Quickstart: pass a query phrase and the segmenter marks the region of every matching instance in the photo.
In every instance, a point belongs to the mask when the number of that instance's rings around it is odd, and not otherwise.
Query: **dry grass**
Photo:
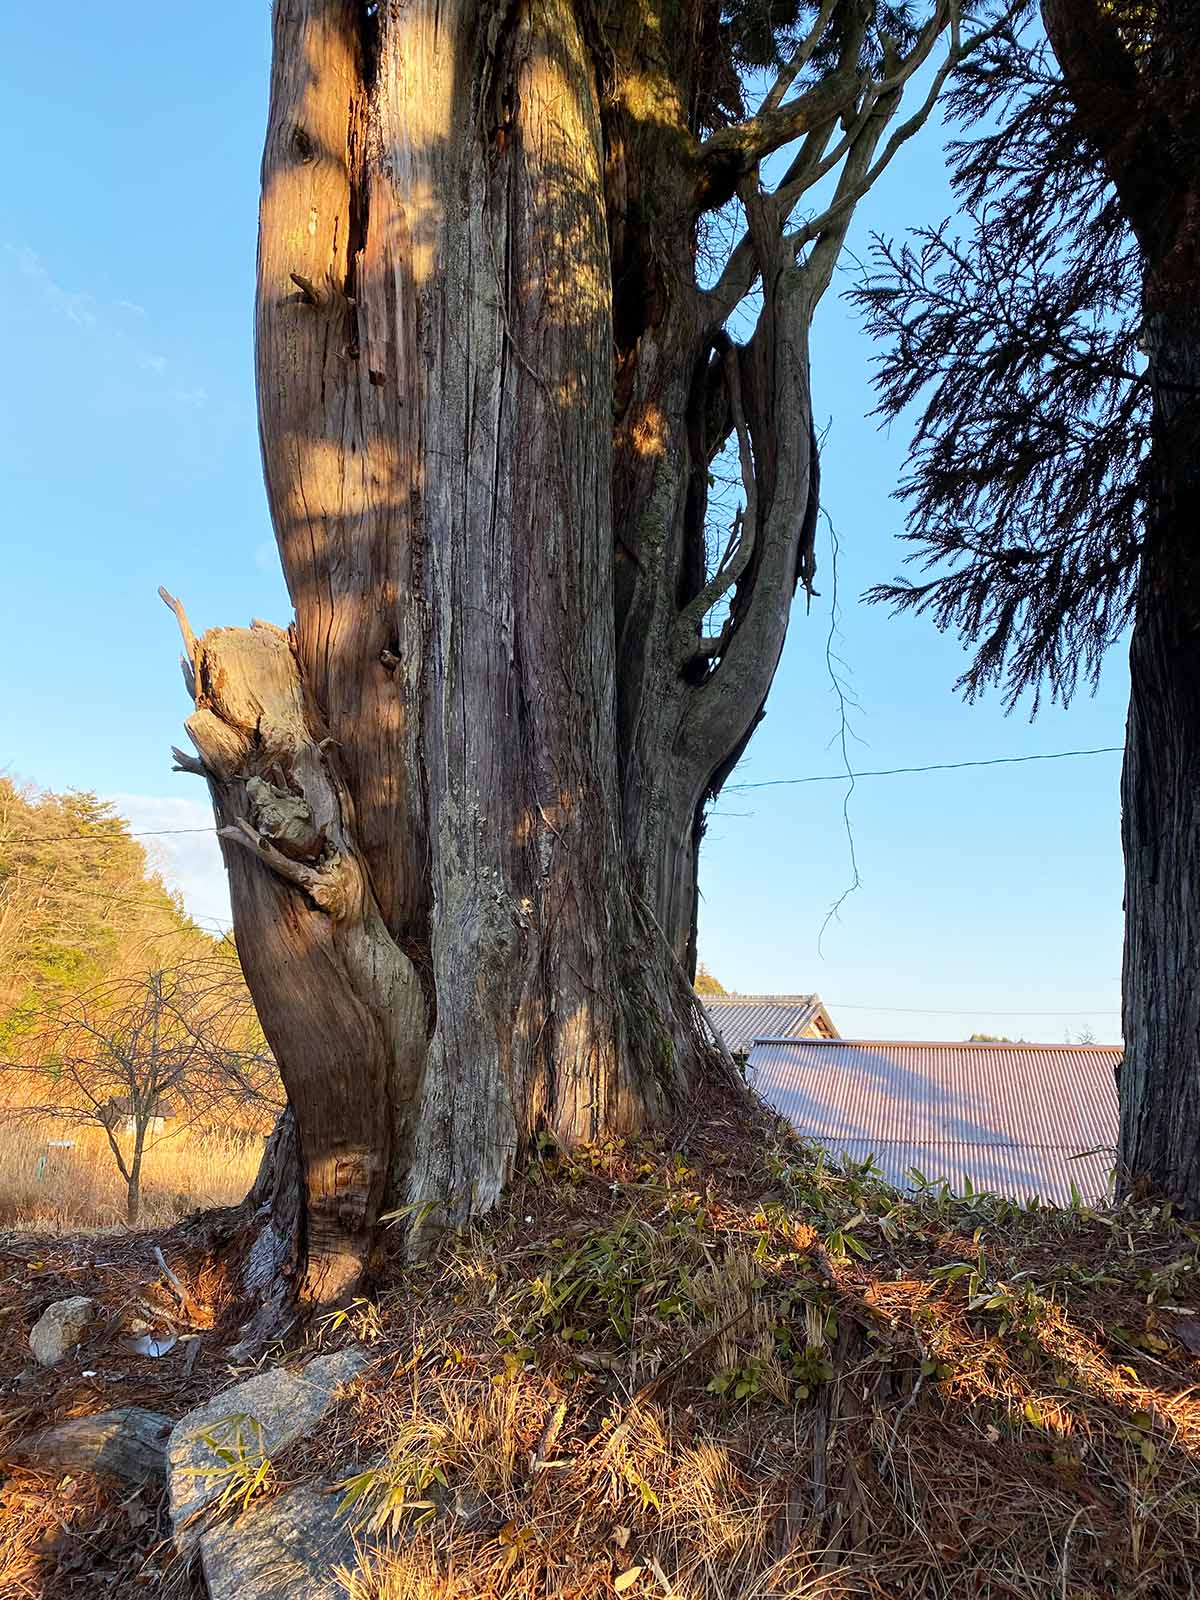
[[[170,1527],[162,1489],[149,1485],[114,1497],[110,1485],[93,1475],[47,1474],[15,1467],[0,1480],[0,1594],[7,1600],[89,1600],[101,1594],[108,1600],[136,1600],[150,1593],[164,1600],[198,1600],[198,1594],[172,1568],[173,1551],[166,1539]]]
[[[124,1226],[126,1191],[101,1129],[50,1121],[0,1121],[0,1229],[54,1233]],[[143,1170],[141,1228],[167,1227],[195,1209],[235,1204],[247,1193],[257,1170],[262,1148],[260,1139],[198,1134],[188,1131],[163,1140],[147,1151]],[[73,1149],[54,1147],[52,1140],[73,1140]]]
[[[1200,1230],[1156,1208],[1027,1212],[994,1197],[901,1196],[866,1173],[841,1173],[781,1142],[772,1150],[720,1124],[694,1135],[685,1159],[664,1142],[548,1157],[489,1226],[456,1240],[326,1333],[359,1332],[380,1357],[331,1433],[282,1465],[283,1474],[353,1484],[361,1539],[384,1544],[341,1578],[350,1600],[524,1600],[531,1596],[759,1600],[862,1596],[931,1600],[1177,1600],[1200,1593],[1200,1364],[1190,1352],[1200,1337]]]
[[[270,1493],[309,1481],[342,1498],[364,1553],[340,1578],[347,1600],[600,1600],[802,1600],[1184,1600],[1200,1593],[1200,1231],[1159,1207],[1029,1212],[989,1196],[900,1195],[864,1171],[836,1171],[771,1127],[720,1112],[660,1140],[542,1155],[486,1225],[444,1239],[419,1262],[405,1261],[400,1238],[374,1295],[310,1326],[304,1351],[358,1337],[376,1357],[321,1431],[272,1462]],[[208,1384],[228,1381],[215,1329]]]

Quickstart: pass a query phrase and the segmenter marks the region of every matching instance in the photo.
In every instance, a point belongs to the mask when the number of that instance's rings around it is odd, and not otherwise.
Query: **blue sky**
[[[184,598],[196,626],[289,615],[262,492],[253,396],[252,313],[258,165],[266,102],[270,7],[218,0],[203,6],[69,4],[54,13],[54,75],[46,78],[46,15],[11,7],[0,32],[0,122],[9,159],[0,204],[0,310],[9,375],[0,409],[5,564],[0,633],[0,767],[45,787],[87,787],[115,797],[139,827],[195,827],[209,821],[199,784],[168,769],[186,709],[173,620],[154,594],[160,582]],[[711,821],[702,867],[701,956],[729,988],[820,991],[845,1035],[956,1039],[978,1030],[1058,1041],[1088,1025],[1100,1040],[1117,1040],[1121,938],[1118,756],[1081,760],[863,780],[849,803],[862,883],[817,943],[826,911],[850,881],[840,784],[727,791]],[[1121,744],[1127,687],[1123,647],[1113,652],[1098,694],[1029,719],[992,698],[968,707],[952,691],[964,659],[959,645],[923,619],[894,619],[857,601],[863,588],[900,570],[900,507],[889,497],[904,456],[904,427],[882,435],[870,419],[869,345],[839,293],[855,269],[845,260],[813,331],[813,393],[819,426],[830,425],[823,461],[824,502],[839,534],[840,642],[854,695],[852,760],[873,769]],[[838,714],[824,659],[831,593],[828,527],[821,526],[819,601],[797,613],[766,717],[733,784],[836,771]],[[859,213],[850,248],[864,252],[870,229],[893,233],[951,212],[938,129],[926,129]],[[190,834],[161,842],[161,859],[198,915],[219,919],[228,908],[214,842]]]

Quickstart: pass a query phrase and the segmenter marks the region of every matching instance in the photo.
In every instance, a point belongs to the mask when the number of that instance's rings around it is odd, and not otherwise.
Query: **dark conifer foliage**
[[[967,213],[961,231],[948,224],[898,248],[877,242],[873,273],[856,293],[873,331],[888,342],[881,369],[882,414],[893,419],[914,402],[921,408],[903,495],[923,578],[877,587],[871,597],[931,614],[975,649],[962,683],[969,695],[999,682],[1010,706],[1025,688],[1069,699],[1081,676],[1094,682],[1105,649],[1131,621],[1129,709],[1121,789],[1125,890],[1121,1125],[1116,1167],[1122,1188],[1154,1191],[1196,1216],[1200,1208],[1200,794],[1200,568],[1197,537],[1200,462],[1200,7],[1190,0],[1041,0],[1048,50],[1031,29],[998,31],[961,70],[952,110],[975,134],[951,147],[954,177]]]
[[[880,414],[890,422],[915,405],[920,408],[907,474],[898,492],[908,505],[907,538],[922,576],[878,585],[869,597],[932,615],[939,629],[956,629],[975,652],[960,683],[969,696],[1000,684],[1010,707],[1026,689],[1068,701],[1081,678],[1094,684],[1104,653],[1131,619],[1148,477],[1150,392],[1141,351],[1142,256],[1088,128],[1076,111],[1052,54],[1027,16],[1023,26],[999,35],[963,67],[947,105],[959,125],[974,132],[950,146],[954,186],[964,213],[899,244],[875,238],[870,273],[853,295],[884,349],[879,359]]]

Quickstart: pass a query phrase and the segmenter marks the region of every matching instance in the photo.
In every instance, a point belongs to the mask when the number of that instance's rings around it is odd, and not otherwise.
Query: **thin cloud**
[[[187,912],[214,933],[232,924],[227,879],[216,834],[211,803],[198,797],[120,793],[105,796],[135,831],[192,828],[207,830],[202,832],[162,835],[140,839],[152,866],[160,872],[168,887],[181,893]]]
[[[29,246],[5,242],[4,254],[42,302],[78,328],[124,351],[137,369],[161,380],[171,364],[165,355],[143,345],[127,331],[129,316],[146,317],[145,307],[131,300],[123,299],[105,306],[99,305],[92,294],[68,289],[55,278],[37,251]],[[207,390],[199,385],[177,384],[166,391],[166,399],[191,410],[203,406],[209,398]]]
[[[5,252],[14,259],[20,274],[37,286],[46,300],[75,325],[82,328],[95,328],[98,320],[94,309],[94,298],[90,294],[67,290],[54,279],[36,251],[29,247],[5,244]]]

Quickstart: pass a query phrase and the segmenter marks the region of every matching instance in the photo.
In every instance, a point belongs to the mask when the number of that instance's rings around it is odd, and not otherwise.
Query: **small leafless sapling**
[[[195,1126],[253,1107],[267,1108],[281,1099],[277,1074],[237,967],[224,959],[201,957],[105,983],[68,998],[43,1017],[31,1036],[23,1059],[2,1065],[6,1117],[44,1119],[100,1128],[126,1188],[126,1222],[136,1224],[140,1213],[144,1161],[149,1150]]]

